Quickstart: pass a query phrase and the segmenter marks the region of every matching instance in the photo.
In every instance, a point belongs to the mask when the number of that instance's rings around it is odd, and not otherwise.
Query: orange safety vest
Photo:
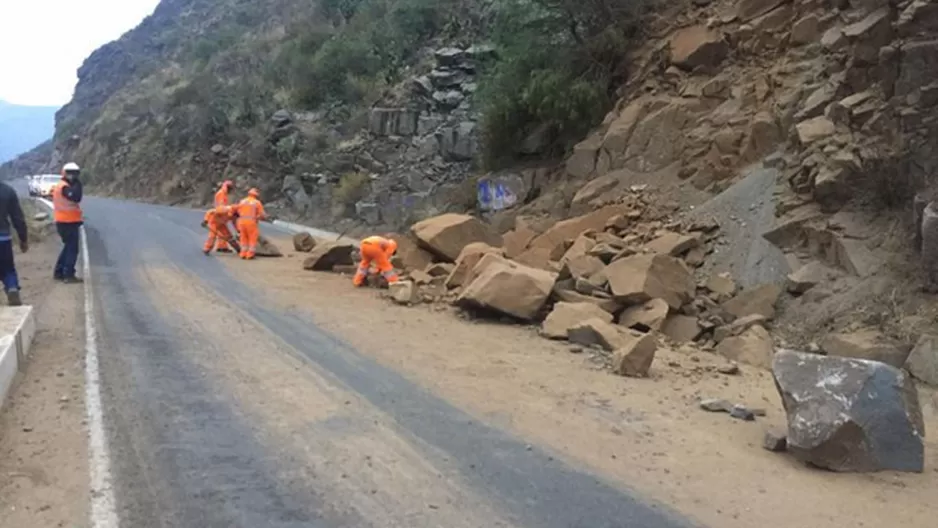
[[[79,204],[70,200],[64,196],[63,190],[69,184],[63,180],[56,184],[52,191],[53,213],[54,221],[58,223],[77,223],[82,222],[82,211]]]
[[[214,207],[224,206],[228,205],[229,201],[227,189],[223,187],[216,192],[214,199]]]
[[[238,214],[240,219],[254,221],[258,221],[263,215],[263,207],[260,201],[252,197],[246,197],[238,204]]]
[[[381,249],[383,251],[388,254],[392,254],[397,248],[397,243],[393,240],[378,236],[371,236],[362,240],[362,244],[373,245],[378,245]]]

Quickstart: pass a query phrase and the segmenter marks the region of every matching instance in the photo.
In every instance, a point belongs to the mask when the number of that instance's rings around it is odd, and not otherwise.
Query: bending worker
[[[208,237],[203,247],[204,254],[209,255],[216,246],[218,251],[222,251],[222,244],[224,243],[224,250],[228,252],[228,240],[231,240],[232,234],[228,227],[229,222],[233,221],[234,208],[226,205],[222,205],[209,210],[204,217],[203,222],[209,231]]]
[[[76,277],[76,265],[80,244],[80,229],[83,222],[82,211],[80,205],[82,198],[82,184],[79,179],[80,169],[78,165],[70,162],[63,167],[62,178],[52,190],[53,215],[57,231],[63,243],[63,247],[57,260],[54,272],[54,279],[69,283],[79,283],[83,281]]]
[[[379,236],[372,236],[362,240],[360,245],[361,261],[357,271],[353,278],[353,282],[354,286],[358,287],[363,285],[373,262],[380,271],[389,284],[398,281],[398,277],[390,261],[390,260],[397,248],[397,243],[392,239]]]
[[[248,192],[248,196],[241,201],[237,207],[237,228],[240,234],[240,242],[241,248],[240,257],[243,259],[254,259],[259,237],[259,229],[258,222],[267,218],[264,208],[259,199],[259,191],[255,188],[251,188]]]
[[[222,184],[214,197],[214,207],[216,208],[229,206],[229,192],[234,189],[234,183],[230,180],[225,180]],[[216,250],[220,252],[231,252],[227,239],[223,237],[218,237]],[[224,229],[230,234],[226,222]],[[215,224],[209,223],[210,228]]]

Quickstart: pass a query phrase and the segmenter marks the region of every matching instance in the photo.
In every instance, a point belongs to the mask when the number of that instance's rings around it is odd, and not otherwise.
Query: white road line
[[[91,272],[86,231],[83,225],[81,229],[82,261],[85,301],[86,353],[86,406],[89,431],[89,460],[91,479],[91,528],[117,528],[119,524],[113,488],[109,450],[104,424],[100,385],[100,377],[97,341],[97,330],[95,322]]]
[[[86,410],[89,432],[89,454],[91,509],[91,528],[119,528],[119,523],[113,489],[109,449],[104,424],[100,385],[100,375],[97,342],[97,330],[95,322],[91,271],[86,231],[83,225],[80,231],[82,258],[82,273],[84,281],[84,296],[86,347]],[[49,200],[38,199],[51,210],[54,206]]]

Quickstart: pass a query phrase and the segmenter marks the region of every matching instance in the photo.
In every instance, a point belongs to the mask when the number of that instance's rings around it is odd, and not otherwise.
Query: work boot
[[[202,251],[205,256],[209,256],[211,252],[210,248]]]
[[[22,302],[19,289],[15,290],[10,290],[6,292],[8,302],[8,306],[22,306]]]
[[[71,276],[73,277],[66,277],[62,279],[63,282],[67,284],[80,284],[84,282],[83,279],[76,276]]]
[[[233,251],[229,248],[218,248],[217,251],[223,253],[230,253]]]

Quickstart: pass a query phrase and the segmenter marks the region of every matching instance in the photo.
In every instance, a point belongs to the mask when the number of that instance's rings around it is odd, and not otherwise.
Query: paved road
[[[518,438],[480,422],[293,314],[275,310],[265,297],[234,278],[220,259],[204,257],[198,250],[203,238],[198,211],[88,198],[86,228],[95,300],[104,412],[117,512],[123,527],[438,527],[475,526],[671,528],[690,523],[578,468],[568,466]]]

